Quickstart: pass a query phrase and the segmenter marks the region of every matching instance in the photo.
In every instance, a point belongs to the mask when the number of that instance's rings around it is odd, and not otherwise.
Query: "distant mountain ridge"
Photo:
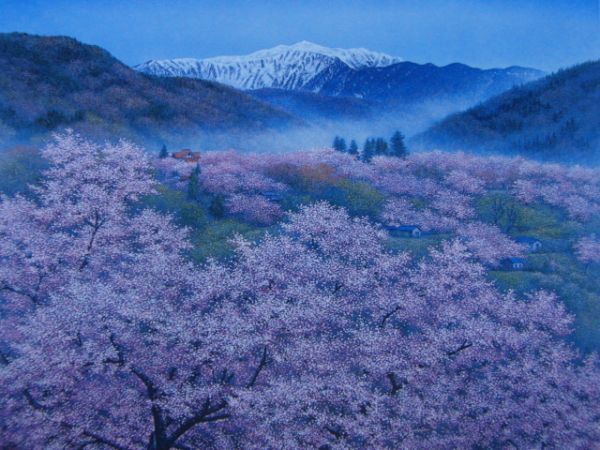
[[[170,77],[179,76],[204,79],[223,83],[240,89],[249,90],[267,88],[276,88],[294,90],[301,90],[319,74],[338,62],[351,69],[359,69],[367,67],[384,67],[403,60],[400,58],[362,48],[350,49],[327,48],[307,41],[302,41],[292,45],[280,45],[270,49],[262,50],[246,55],[238,56],[223,56],[204,59],[183,58],[166,60],[151,60],[134,67],[136,70],[153,75]]]
[[[303,123],[288,114],[233,88],[212,82],[186,78],[162,78],[150,76],[131,69],[100,47],[84,44],[72,38],[59,36],[46,37],[19,33],[0,33],[0,141],[9,140],[23,134],[39,134],[60,128],[69,127],[104,136],[189,136],[195,133],[232,130],[265,130]]]
[[[576,161],[600,163],[600,60],[578,65],[508,91],[464,112],[453,114],[414,139],[414,143],[424,148],[439,147],[444,148],[522,154],[527,156],[562,161]]]
[[[322,95],[313,99],[319,103],[310,109],[316,111],[323,105],[323,96],[356,98],[379,104],[382,109],[395,109],[431,101],[457,102],[456,110],[470,106],[513,87],[536,79],[544,75],[542,71],[516,66],[500,69],[480,69],[457,63],[444,66],[407,62],[398,57],[363,49],[333,49],[303,41],[289,46],[283,45],[242,56],[229,56],[201,59],[152,60],[134,67],[138,71],[162,77],[189,77],[215,81],[249,91],[268,89],[301,92],[310,92]],[[276,99],[275,106],[281,106],[281,101],[284,97],[293,98],[293,94],[280,94],[276,96],[271,92],[267,95],[259,93],[258,97],[265,99]],[[295,103],[307,104],[310,98],[306,96],[295,96]]]
[[[248,136],[263,136],[274,131],[284,139],[282,131],[299,126],[301,136],[308,124],[323,134],[338,126],[361,123],[361,130],[372,130],[374,126],[400,128],[409,135],[418,132],[449,113],[470,107],[510,88],[540,77],[543,73],[534,69],[515,67],[483,70],[460,64],[440,66],[402,61],[396,57],[363,49],[330,49],[306,42],[257,52],[238,58],[238,62],[272,59],[274,65],[249,83],[277,82],[278,86],[241,91],[217,82],[180,76],[158,76],[131,69],[100,47],[83,44],[74,39],[60,36],[36,36],[23,33],[0,33],[0,143],[18,141],[21,137],[38,136],[53,130],[69,127],[93,136],[136,138],[140,136],[148,137],[153,144],[159,141],[187,144],[198,135],[222,146],[237,146],[232,137],[247,146],[251,145]],[[551,136],[528,139],[527,145],[548,141],[553,144],[557,139]],[[229,64],[231,56],[210,59]],[[568,130],[573,128],[573,116],[572,120],[561,124]],[[251,144],[263,148],[258,138]],[[269,71],[275,67],[282,70],[274,74]],[[276,65],[279,57],[286,64]],[[595,91],[587,97],[595,99]],[[575,124],[585,129],[587,124]],[[579,132],[571,132],[579,139]]]
[[[316,89],[324,95],[354,97],[375,101],[399,104],[420,102],[432,99],[470,97],[480,100],[502,92],[514,86],[539,78],[544,73],[533,68],[511,67],[504,69],[480,69],[457,63],[444,66],[437,66],[433,64],[418,64],[410,62],[401,62],[382,68],[377,67],[354,70],[339,65],[331,68],[334,73],[329,73],[321,79],[317,78],[313,81]],[[309,83],[306,88],[312,89],[313,85]]]

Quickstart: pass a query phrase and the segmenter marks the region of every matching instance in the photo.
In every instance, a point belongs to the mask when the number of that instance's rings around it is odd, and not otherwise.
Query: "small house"
[[[176,159],[185,159],[189,157],[190,157],[193,152],[189,149],[183,149],[183,150],[176,152],[172,153],[172,157]]]
[[[392,232],[412,237],[417,238],[421,237],[422,231],[418,225],[387,225],[386,228],[389,232]]]
[[[502,266],[505,270],[518,271],[524,270],[526,262],[527,261],[523,258],[517,257],[513,257],[509,258],[506,258],[506,259],[502,261]]]
[[[172,153],[172,157],[176,159],[191,163],[196,163],[200,160],[201,154],[200,156],[200,152],[194,152],[190,149],[183,149],[183,150],[176,152]]]
[[[525,236],[521,237],[517,237],[515,240],[520,244],[524,245],[527,249],[528,252],[533,253],[538,251],[542,248],[542,244],[541,241],[533,237]]]

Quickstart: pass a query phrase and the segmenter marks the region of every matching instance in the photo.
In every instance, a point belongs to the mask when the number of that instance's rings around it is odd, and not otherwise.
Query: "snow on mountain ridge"
[[[221,56],[204,59],[182,58],[167,60],[151,60],[134,68],[140,71],[159,76],[182,76],[206,79],[223,83],[242,89],[276,88],[291,89],[300,89],[325,69],[340,62],[354,69],[366,67],[385,67],[403,60],[399,58],[361,48],[349,49],[328,48],[306,41],[302,41],[292,45],[282,45],[241,56]]]
[[[354,69],[365,67],[383,67],[403,60],[399,57],[395,57],[382,53],[373,51],[363,48],[356,48],[346,49],[325,47],[308,41],[301,41],[291,45],[279,45],[270,49],[260,50],[247,55],[235,56],[221,56],[202,59],[199,61],[214,63],[234,63],[238,61],[250,61],[259,59],[276,58],[283,54],[290,52],[296,52],[297,54],[308,53],[312,53],[339,59]]]

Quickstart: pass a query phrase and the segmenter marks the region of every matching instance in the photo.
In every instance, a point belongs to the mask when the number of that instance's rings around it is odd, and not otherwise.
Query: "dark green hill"
[[[180,78],[157,78],[134,71],[97,46],[86,45],[67,37],[46,37],[17,33],[0,33],[0,140],[33,135],[42,135],[51,130],[70,127],[101,136],[150,137],[163,137],[171,135],[238,130],[267,130],[299,123],[292,116],[237,90],[212,82]]]
[[[414,144],[420,147],[437,147],[487,152],[502,152],[560,161],[600,162],[600,60],[578,65],[508,91],[464,112],[451,115],[414,139]]]

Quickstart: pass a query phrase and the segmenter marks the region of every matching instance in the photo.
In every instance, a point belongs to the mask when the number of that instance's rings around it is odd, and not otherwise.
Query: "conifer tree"
[[[333,141],[332,148],[337,151],[339,151],[340,145],[340,137],[336,135]]]
[[[213,217],[218,218],[222,218],[225,214],[225,206],[223,197],[220,195],[216,195],[218,196],[214,197],[209,207],[209,210]]]
[[[388,144],[385,139],[381,138],[377,138],[374,145],[375,149],[374,150],[376,155],[380,156],[382,155],[386,155],[388,150]]]
[[[199,200],[200,194],[200,188],[199,184],[201,171],[199,164],[198,163],[191,173],[188,181],[187,192],[188,199],[195,201]]]
[[[337,136],[336,136],[333,143],[333,147],[336,151],[345,152],[346,152],[347,148],[347,146],[344,138]]]
[[[390,143],[391,143],[390,156],[393,156],[401,158],[405,158],[408,154],[408,150],[406,146],[404,141],[405,137],[400,131],[396,131],[391,138]]]
[[[168,151],[166,145],[163,144],[159,153],[159,157],[160,159],[164,159],[168,157]]]
[[[365,162],[370,162],[375,152],[375,142],[373,139],[369,138],[365,141],[362,154],[362,160]]]
[[[348,153],[353,156],[358,157],[359,152],[358,150],[358,146],[355,140],[351,140],[348,150]]]

